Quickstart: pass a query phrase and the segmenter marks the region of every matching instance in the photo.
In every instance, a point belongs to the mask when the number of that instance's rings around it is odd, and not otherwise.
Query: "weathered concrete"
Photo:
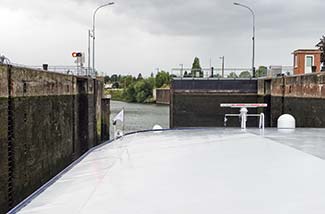
[[[185,90],[188,92],[196,92],[207,91],[211,93],[256,93],[257,91],[257,80],[255,79],[199,79],[185,80],[183,79],[177,79],[172,81],[172,89],[175,90]]]
[[[259,80],[258,94],[260,98],[271,97],[269,103],[271,110],[269,115],[270,121],[270,126],[275,127],[279,116],[285,113],[292,114],[296,119],[296,125],[299,127],[325,127],[325,77],[325,73],[317,73],[315,74],[300,75],[298,76],[282,77],[271,79],[263,79]]]
[[[110,132],[109,128],[110,120],[110,97],[103,97],[102,102],[101,108],[102,107],[101,113],[102,111],[101,118],[101,134],[102,134],[101,138],[102,140],[107,139],[109,138],[109,134]]]
[[[296,119],[296,123],[297,127],[306,127],[325,128],[325,73],[321,73],[316,73],[303,75],[273,78],[269,78],[256,80],[230,80],[211,81],[207,80],[195,80],[183,82],[179,80],[174,81],[172,91],[170,113],[170,120],[171,127],[223,126],[223,115],[226,113],[238,113],[238,110],[220,108],[219,103],[256,103],[267,103],[268,107],[264,109],[259,109],[255,112],[265,114],[265,126],[276,127],[278,117],[282,114],[288,113],[293,115]],[[232,126],[239,126],[237,118],[232,118],[233,121],[228,120],[227,125]],[[255,122],[248,121],[249,126],[256,126]],[[250,113],[255,113],[250,109]]]
[[[12,67],[10,69],[6,66],[0,65],[0,162],[0,213],[4,212],[18,203],[63,169],[86,151],[104,140],[108,140],[108,135],[101,139],[101,113],[102,83],[98,80],[29,69]]]
[[[2,70],[0,66],[0,213],[4,213],[9,209],[8,202],[8,146],[7,142],[8,138],[8,82],[8,73],[6,67]]]
[[[157,88],[156,91],[156,103],[159,104],[164,104],[169,105],[170,103],[170,89],[168,88]]]
[[[73,148],[72,150],[73,141],[72,137],[73,125],[72,96],[49,96],[31,97],[25,97],[13,98],[14,107],[13,108],[14,116],[13,125],[14,123],[13,134],[14,132],[13,145],[14,158],[13,183],[13,205],[18,203],[36,189],[67,166],[73,159]]]
[[[7,107],[8,101],[7,99],[0,96],[0,213],[4,213],[8,208],[8,156],[7,135],[8,129],[7,118],[8,118],[7,111],[8,113]]]
[[[191,93],[191,94],[175,92],[172,98],[174,101],[171,107],[171,119],[170,123],[172,128],[185,127],[224,127],[224,115],[228,113],[235,114],[239,114],[239,109],[223,108],[219,107],[221,103],[257,103],[257,98],[256,94],[231,94],[199,93]],[[240,126],[239,118],[235,117],[228,117],[227,127],[236,127]],[[257,127],[257,122],[256,118],[250,117],[248,121],[247,125]],[[254,110],[249,110],[249,113],[256,113],[256,109],[252,109]]]
[[[258,102],[257,89],[257,80],[175,80],[172,82],[171,93],[170,118],[170,124],[171,128],[182,127],[220,127],[224,126],[224,115],[227,113],[239,114],[239,109],[223,108],[219,107],[221,103],[254,103]],[[235,117],[228,117],[227,126],[240,126],[239,118]],[[249,117],[247,125],[250,126],[257,126],[257,118]],[[248,113],[256,113],[257,109],[251,109]]]

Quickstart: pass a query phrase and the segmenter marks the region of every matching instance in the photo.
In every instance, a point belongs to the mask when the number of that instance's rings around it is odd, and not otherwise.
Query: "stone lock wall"
[[[0,213],[4,213],[17,204],[50,179],[89,149],[101,142],[101,117],[102,105],[101,107],[102,84],[99,80],[66,75],[36,70],[0,65]]]

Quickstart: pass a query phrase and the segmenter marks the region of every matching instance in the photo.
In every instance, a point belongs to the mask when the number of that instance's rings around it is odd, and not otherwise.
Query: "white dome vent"
[[[296,127],[296,121],[294,117],[292,115],[288,114],[284,114],[282,115],[278,118],[277,125],[278,129],[295,129]]]

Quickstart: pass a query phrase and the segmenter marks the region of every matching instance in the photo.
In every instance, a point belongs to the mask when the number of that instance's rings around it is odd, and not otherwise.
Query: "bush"
[[[251,78],[251,75],[249,71],[244,71],[240,73],[239,78]]]

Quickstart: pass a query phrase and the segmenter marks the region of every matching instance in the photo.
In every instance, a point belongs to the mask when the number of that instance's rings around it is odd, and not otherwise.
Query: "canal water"
[[[123,107],[125,112],[125,122],[124,129],[126,133],[129,132],[141,130],[152,129],[153,126],[157,124],[164,128],[169,128],[169,106],[167,105],[151,104],[147,104],[129,103],[117,101],[111,101],[111,107],[110,105],[111,113],[110,117],[111,125],[110,136],[113,137],[113,131],[112,120],[118,113]]]

